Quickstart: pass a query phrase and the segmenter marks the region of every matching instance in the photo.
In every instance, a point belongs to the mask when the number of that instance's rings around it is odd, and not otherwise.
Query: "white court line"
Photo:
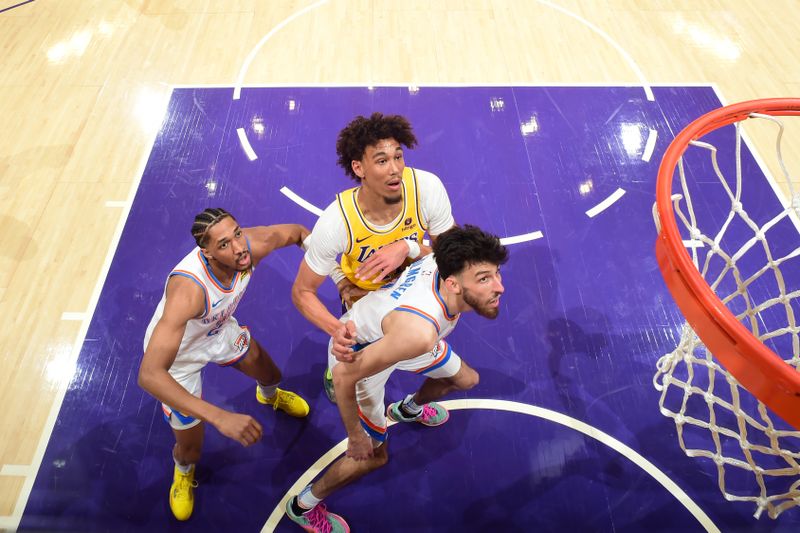
[[[110,200],[105,202],[105,207],[114,208],[119,208],[126,207],[126,206],[128,202],[126,201],[114,201]]]
[[[264,44],[276,33],[295,19],[312,10],[328,2],[328,0],[322,0],[310,5],[291,15],[270,30],[255,46],[245,60],[240,70],[233,93],[233,100],[237,100],[240,98],[242,83],[245,76],[252,62]]]
[[[646,96],[649,101],[654,101],[654,96],[651,87],[645,78],[641,70],[628,53],[615,41],[605,32],[587,20],[563,7],[557,5],[545,0],[536,0],[540,3],[557,10],[577,20],[585,25],[604,39],[616,49],[624,58],[636,74],[640,81],[641,85],[645,92]]]
[[[0,476],[29,476],[32,469],[30,465],[20,465],[4,464],[0,470]]]
[[[244,128],[240,127],[237,130],[237,134],[241,145],[243,149],[248,157],[250,161],[256,160],[257,156],[250,143],[246,135]]]
[[[157,136],[160,130],[154,128],[153,136],[148,149],[141,159],[138,173],[134,175],[126,202],[116,227],[114,234],[92,294],[88,308],[74,342],[72,348],[70,363],[64,366],[68,368],[73,367],[77,373],[77,361],[93,315],[97,305],[114,256],[118,247],[125,224],[129,216],[133,201]],[[24,510],[30,496],[36,476],[41,465],[46,448],[51,436],[72,376],[67,379],[62,379],[55,395],[32,460],[28,476],[23,484],[13,512],[9,517],[0,517],[0,527],[11,530],[16,530],[19,526]],[[168,101],[171,97],[173,88],[171,86]],[[168,109],[164,107],[165,115]]]
[[[551,421],[582,433],[602,443],[625,457],[648,474],[659,483],[683,505],[708,532],[719,533],[719,529],[698,505],[668,476],[636,451],[615,438],[600,430],[581,421],[559,412],[527,404],[512,401],[488,399],[464,399],[439,402],[451,411],[463,409],[483,409],[505,411],[529,415]],[[289,498],[295,495],[346,450],[347,439],[344,439],[332,448],[313,464],[286,492],[267,520],[261,531],[268,532],[274,531],[284,514],[284,507]],[[389,426],[394,424],[390,421]]]
[[[510,245],[539,239],[543,237],[543,233],[540,231],[537,231],[525,234],[522,234],[517,236],[501,238],[500,240],[501,244],[506,245]]]
[[[544,80],[532,83],[528,80],[496,82],[451,82],[425,81],[421,80],[413,84],[417,89],[434,88],[513,88],[521,87],[532,88],[556,88],[560,87],[573,88],[642,88],[641,83],[628,83],[624,82],[612,83],[581,82],[569,83],[561,81],[548,81]],[[282,82],[251,84],[242,84],[241,88],[365,88],[369,87],[376,88],[408,88],[410,83],[382,82],[376,85],[361,81],[347,81],[326,83],[316,82]],[[193,84],[189,85],[175,84],[169,85],[174,89],[230,89],[235,87],[230,83],[208,83],[206,84]],[[714,84],[696,82],[692,83],[682,82],[673,82],[669,83],[660,82],[648,84],[652,87],[681,88],[687,87],[694,88],[712,88]]]
[[[280,192],[299,205],[310,212],[320,217],[323,211],[323,210],[302,198],[286,186],[283,186],[280,190]],[[543,236],[541,230],[529,233],[510,237],[501,238],[500,240],[501,244],[506,245],[514,244],[531,241],[542,238]],[[429,241],[425,238],[422,243],[427,246],[429,245]]]
[[[60,320],[69,321],[83,321],[86,317],[88,313],[82,312],[63,312]]]
[[[649,162],[653,154],[657,138],[657,131],[653,129],[649,129],[649,132],[644,151],[642,157],[642,161]]]
[[[280,190],[280,192],[299,205],[305,209],[319,217],[323,212],[323,210],[312,204],[301,197],[284,185]]]
[[[591,218],[595,217],[595,216],[609,207],[618,200],[625,194],[625,190],[619,187],[615,192],[598,204],[590,209],[586,211],[586,215]]]

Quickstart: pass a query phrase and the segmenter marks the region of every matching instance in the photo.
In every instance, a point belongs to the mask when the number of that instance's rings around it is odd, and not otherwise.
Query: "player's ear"
[[[449,292],[456,294],[461,294],[462,291],[460,281],[454,276],[452,275],[444,280],[444,282]]]
[[[363,179],[365,176],[364,170],[361,161],[356,160],[352,160],[354,161],[351,161],[351,168],[358,178]]]
[[[210,254],[206,248],[200,248],[200,250],[203,255],[206,259],[212,259],[212,255]]]

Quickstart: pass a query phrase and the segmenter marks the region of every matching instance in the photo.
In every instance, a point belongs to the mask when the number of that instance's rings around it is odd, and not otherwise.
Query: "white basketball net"
[[[718,165],[717,148],[705,142],[693,141],[677,165],[682,194],[672,195],[673,206],[695,266],[720,299],[755,336],[779,354],[786,363],[800,371],[800,331],[795,315],[800,312],[800,288],[787,287],[785,281],[790,268],[800,273],[800,237],[797,232],[799,198],[795,195],[781,153],[783,122],[769,115],[751,114],[750,119],[770,120],[779,126],[776,147],[777,156],[792,198],[791,205],[777,211],[771,219],[755,221],[748,213],[742,199],[741,122],[735,124],[735,184],[731,186]],[[789,426],[743,388],[715,359],[688,324],[684,322],[679,344],[674,351],[659,358],[653,384],[660,393],[660,412],[675,421],[680,446],[689,457],[706,458],[716,465],[718,486],[727,501],[752,502],[756,506],[754,515],[757,519],[765,509],[773,519],[789,508],[800,505],[800,433]],[[695,212],[688,184],[698,191],[698,184],[688,179],[683,163],[692,146],[708,151],[718,183],[704,184],[706,196],[711,187],[727,195],[730,205],[727,217],[705,215],[706,208],[697,202],[703,193],[697,192]],[[784,236],[791,228],[795,238],[790,244]]]

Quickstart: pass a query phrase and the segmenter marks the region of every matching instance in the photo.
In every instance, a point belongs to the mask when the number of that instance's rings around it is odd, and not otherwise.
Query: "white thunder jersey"
[[[409,312],[425,319],[435,327],[439,341],[450,334],[455,327],[460,314],[450,314],[440,293],[438,269],[432,253],[411,264],[393,283],[370,293],[356,302],[348,313],[356,326],[358,343],[364,345],[376,341],[384,336],[381,325],[382,319],[392,311]]]
[[[249,283],[253,269],[236,273],[229,286],[222,285],[215,277],[206,259],[198,247],[188,253],[170,273],[167,280],[174,276],[183,276],[192,280],[202,289],[205,296],[205,306],[203,314],[199,317],[188,321],[175,361],[170,369],[170,374],[178,381],[190,374],[196,373],[208,363],[214,350],[209,349],[216,342],[216,336],[227,321],[231,318]],[[144,348],[146,349],[154,328],[162,316],[166,299],[166,283],[164,293],[147,329],[144,341]]]

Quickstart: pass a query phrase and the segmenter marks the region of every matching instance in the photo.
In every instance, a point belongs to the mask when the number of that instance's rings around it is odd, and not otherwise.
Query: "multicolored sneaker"
[[[290,498],[286,505],[286,514],[291,520],[301,526],[305,531],[313,533],[350,533],[350,527],[343,518],[336,514],[328,512],[325,504],[320,503],[310,510],[300,515],[295,515],[292,509],[292,502],[294,498]]]
[[[402,411],[400,407],[403,402],[399,401],[389,405],[387,409],[387,417],[392,420],[398,422],[417,422],[430,427],[438,426],[444,424],[449,418],[449,413],[446,408],[435,402],[430,402],[424,405],[421,413],[415,417],[408,418]]]
[[[323,378],[323,384],[325,392],[327,396],[331,403],[336,404],[336,400],[332,375],[330,368],[326,368]]]
[[[267,405],[272,405],[275,410],[280,409],[290,415],[299,418],[307,416],[310,410],[309,406],[306,401],[297,394],[277,388],[275,394],[270,398],[264,397],[258,387],[256,387],[256,397],[258,402]]]
[[[184,521],[190,517],[193,511],[194,500],[193,495],[193,491],[198,485],[194,478],[195,467],[193,465],[189,472],[184,474],[175,466],[174,470],[173,483],[170,489],[169,503],[171,511],[177,520]]]

